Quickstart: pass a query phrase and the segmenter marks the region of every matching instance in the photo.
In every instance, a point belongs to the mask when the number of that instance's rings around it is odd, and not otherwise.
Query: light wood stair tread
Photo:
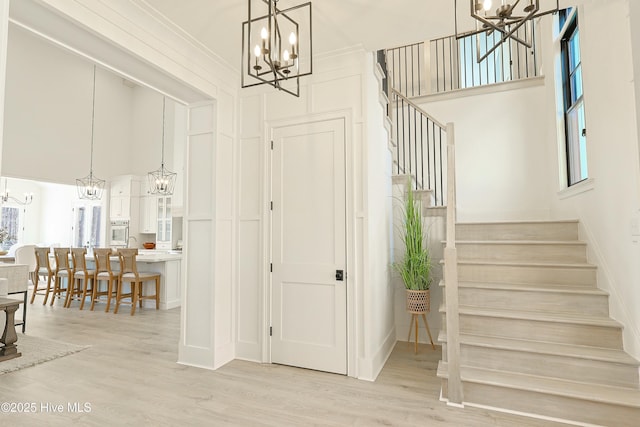
[[[515,220],[493,221],[486,221],[456,222],[456,225],[469,226],[497,225],[503,224],[508,225],[515,225],[534,224],[538,225],[551,224],[576,224],[580,221],[573,219],[571,220]]]
[[[582,241],[554,240],[456,240],[456,244],[466,245],[475,244],[498,245],[540,245],[538,246],[547,245],[552,245],[565,246],[569,245],[580,246],[585,246],[588,244]],[[446,240],[443,240],[441,243],[446,244]]]
[[[468,334],[460,333],[460,343],[470,345],[515,351],[523,351],[547,355],[554,355],[609,362],[634,366],[640,366],[640,362],[635,359],[622,350],[591,346],[564,344],[549,342],[509,338],[472,334]],[[446,331],[440,331],[438,338],[438,342],[447,343]]]
[[[599,316],[585,316],[569,313],[552,313],[540,311],[528,311],[492,308],[487,308],[464,305],[459,305],[459,313],[461,314],[513,319],[577,324],[596,326],[622,328],[622,325],[609,317]],[[444,312],[444,304],[441,304],[440,311]]]
[[[562,268],[585,269],[595,269],[598,268],[594,265],[586,263],[568,263],[546,262],[522,262],[487,260],[473,260],[459,259],[457,264],[474,265],[485,265],[508,266],[515,266],[543,268]],[[443,259],[440,263],[444,263]]]
[[[538,376],[462,366],[461,371],[461,377],[464,381],[488,384],[507,388],[527,390],[552,395],[570,397],[590,401],[636,408],[640,408],[640,390],[636,389],[571,381]],[[447,366],[446,362],[441,361],[438,366],[437,373],[439,378],[448,378]]]
[[[608,293],[596,287],[589,285],[583,286],[547,284],[543,283],[539,284],[520,284],[509,282],[500,283],[498,282],[477,282],[462,281],[458,283],[460,288],[490,289],[495,290],[509,290],[517,292],[537,292],[535,291],[550,293],[578,294],[601,295],[608,295]]]

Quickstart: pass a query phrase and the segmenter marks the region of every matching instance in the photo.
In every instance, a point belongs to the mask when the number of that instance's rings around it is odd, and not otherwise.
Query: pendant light
[[[242,23],[242,63],[241,86],[245,88],[263,84],[267,84],[286,93],[300,97],[300,77],[312,75],[312,14],[310,1],[305,3],[285,8],[281,8],[278,4],[278,0],[247,0],[248,19]]]
[[[172,195],[174,190],[175,182],[177,174],[165,168],[164,159],[165,128],[166,102],[166,97],[163,97],[163,110],[162,133],[161,167],[160,168],[148,173],[148,179],[150,192],[151,194],[166,195]]]
[[[101,200],[105,185],[105,181],[94,176],[92,167],[93,165],[94,130],[95,124],[95,101],[96,79],[96,67],[94,64],[93,75],[93,92],[92,111],[91,134],[90,170],[88,175],[80,179],[76,179],[77,192],[80,199],[95,200]]]

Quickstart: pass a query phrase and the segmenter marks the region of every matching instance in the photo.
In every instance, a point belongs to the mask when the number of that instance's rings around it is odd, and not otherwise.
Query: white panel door
[[[272,362],[342,374],[347,374],[346,276],[343,281],[336,278],[337,272],[346,269],[345,152],[345,129],[343,120],[339,119],[278,128],[274,130],[272,194],[273,200],[272,225],[272,333],[271,348]]]

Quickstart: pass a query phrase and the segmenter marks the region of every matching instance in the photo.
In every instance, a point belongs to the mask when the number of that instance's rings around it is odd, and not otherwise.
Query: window
[[[465,88],[483,85],[498,83],[511,80],[511,74],[509,49],[510,43],[501,43],[501,34],[493,31],[489,36],[486,32],[461,38],[458,42],[458,47],[460,58],[460,88]],[[476,62],[478,58],[486,54],[489,50],[497,45],[495,50],[484,60],[480,63]]]
[[[73,244],[76,247],[98,247],[102,246],[101,226],[101,219],[102,209],[100,205],[83,204],[79,204],[74,209]]]
[[[584,107],[580,44],[580,38],[577,14],[570,9],[565,9],[559,13],[559,22],[561,26],[562,85],[563,91],[563,107],[565,122],[565,134],[568,186],[573,185],[588,178],[585,111]]]
[[[531,44],[531,48],[509,38],[502,43],[503,34],[497,31],[483,32],[462,37],[457,41],[459,77],[459,89],[505,82],[536,76],[538,69],[535,48],[535,24],[529,20],[514,33],[514,37]],[[477,61],[494,48],[496,48],[480,62]],[[510,32],[511,27],[505,29]]]
[[[20,231],[20,209],[16,207],[4,206],[3,205],[1,215],[0,228],[6,230],[6,234],[2,243],[2,248],[10,248],[13,244],[18,243]]]

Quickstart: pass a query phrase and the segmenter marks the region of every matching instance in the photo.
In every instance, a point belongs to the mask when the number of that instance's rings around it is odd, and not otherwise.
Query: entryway
[[[347,302],[346,251],[346,192],[345,119],[332,119],[281,127],[273,129],[272,172],[272,255],[271,296],[271,361],[276,363],[342,374],[347,374]]]

